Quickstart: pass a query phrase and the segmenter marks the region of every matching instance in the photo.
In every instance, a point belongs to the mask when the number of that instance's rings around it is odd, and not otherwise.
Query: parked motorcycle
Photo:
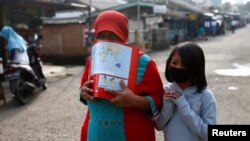
[[[21,105],[26,104],[29,100],[31,96],[30,95],[35,92],[35,91],[40,89],[44,90],[47,89],[47,85],[46,80],[42,72],[42,63],[40,57],[35,55],[34,49],[35,47],[34,45],[29,47],[27,51],[30,62],[30,64],[29,65],[17,64],[10,64],[7,69],[4,76],[5,80],[9,81],[10,91],[14,94],[15,98]]]
[[[46,80],[42,72],[41,60],[38,54],[37,56],[35,47],[39,47],[41,38],[39,38],[38,34],[35,34],[30,37],[28,42],[20,35],[16,32],[14,31],[12,27],[8,26],[5,26],[1,29],[0,34],[1,38],[3,37],[6,42],[6,49],[8,52],[7,60],[8,58],[8,64],[7,68],[4,72],[4,76],[5,80],[9,81],[10,86],[10,90],[15,96],[15,97],[20,104],[24,104],[28,102],[29,98],[29,95],[34,92],[37,88],[40,88],[47,89]],[[27,45],[27,43],[33,43],[29,48]]]

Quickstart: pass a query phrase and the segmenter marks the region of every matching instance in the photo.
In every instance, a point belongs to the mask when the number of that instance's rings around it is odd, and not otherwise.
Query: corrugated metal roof
[[[73,3],[81,4],[84,5],[93,7],[99,10],[105,9],[119,5],[128,3],[125,1],[127,0],[34,0],[36,1],[49,3],[65,5],[69,5],[69,6]]]
[[[56,14],[56,16],[51,18],[43,18],[45,24],[52,24],[69,23],[73,23],[84,22],[86,21],[88,17],[88,13],[85,13],[86,16],[80,16],[72,13],[73,14],[69,14],[72,12],[68,13],[67,13],[64,15],[65,17],[59,15],[63,15],[63,13],[59,14]],[[137,6],[137,2],[133,2],[133,3],[122,4],[117,6],[107,8],[99,11],[95,11],[91,13],[91,17],[93,18],[97,16],[101,12],[105,10],[113,10],[120,11],[125,9],[132,8]],[[145,2],[141,2],[139,3],[140,7],[144,7],[153,8],[154,4],[152,3]],[[66,17],[66,15],[70,15],[73,17]],[[81,14],[82,15],[83,15],[83,13]],[[79,14],[81,13],[77,13]],[[73,18],[74,17],[76,18]]]
[[[91,13],[91,17],[95,17],[101,12],[105,10],[111,10],[109,9],[120,11],[129,8],[137,6],[138,3],[137,2],[133,2],[127,3],[123,0],[83,0],[73,0],[81,3],[83,3],[88,5],[90,2],[91,1],[92,4],[91,5],[96,8],[100,10],[96,11],[95,11]],[[189,11],[199,13],[206,13],[207,11],[203,9],[196,7],[182,0],[169,0],[168,3],[169,4],[176,6],[178,6]],[[86,12],[86,16],[82,16],[82,18],[80,18],[77,16],[76,15],[74,20],[74,18],[68,18],[58,19],[55,17],[52,19],[46,19],[44,20],[48,25],[48,23],[52,24],[53,23],[55,24],[65,22],[69,23],[70,22],[85,22],[88,17],[88,15]],[[139,5],[142,7],[153,7],[154,5],[154,3],[144,2],[139,2]],[[183,17],[179,14],[175,15],[174,13],[175,16],[180,15],[178,16]],[[174,10],[175,9],[172,9],[172,14]],[[175,13],[178,11],[174,12]],[[69,21],[66,20],[68,19]],[[54,23],[53,21],[54,19]]]
[[[62,11],[56,12],[55,16],[53,17],[42,17],[44,25],[45,24],[56,24],[71,23],[81,23],[83,22],[82,15],[84,14],[83,11],[75,10],[73,11]]]
[[[126,4],[126,1],[124,0],[78,0],[79,2],[84,3],[88,5],[90,5],[91,2],[91,6],[99,10],[105,9],[119,5],[124,4]]]
[[[192,5],[182,0],[168,0],[169,4],[173,4],[174,5],[179,6],[189,11],[199,13],[206,13],[207,11],[203,9]]]
[[[104,9],[101,11],[96,11],[91,13],[91,17],[95,17],[103,11],[106,10],[114,10],[119,11],[129,8],[137,6],[138,4],[137,2],[131,2],[133,3],[129,3],[116,6],[105,9]],[[146,7],[153,8],[154,4],[154,3],[143,2],[139,2],[139,5],[141,7]]]

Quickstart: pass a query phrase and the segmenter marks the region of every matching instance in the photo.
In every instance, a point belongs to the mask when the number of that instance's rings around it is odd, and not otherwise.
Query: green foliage
[[[227,2],[223,4],[222,7],[223,11],[226,12],[231,12],[232,10],[232,6],[230,2]]]
[[[248,1],[245,6],[246,6],[246,9],[249,13],[250,11],[250,2]]]

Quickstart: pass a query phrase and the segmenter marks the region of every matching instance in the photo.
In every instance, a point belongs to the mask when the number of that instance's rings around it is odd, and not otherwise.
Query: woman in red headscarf
[[[81,141],[155,141],[154,123],[152,119],[153,115],[162,108],[163,87],[157,67],[154,61],[150,59],[150,57],[140,51],[138,62],[136,86],[135,91],[132,91],[126,87],[124,83],[121,83],[122,90],[121,92],[111,91],[107,91],[117,96],[110,100],[99,99],[97,100],[92,97],[92,92],[91,85],[93,84],[93,80],[88,80],[89,76],[90,62],[90,58],[88,59],[81,81],[80,95],[82,100],[88,107],[88,111],[82,127]],[[105,11],[98,16],[95,23],[95,35],[97,40],[106,39],[125,43],[128,36],[128,21],[126,16],[119,12],[115,11]]]

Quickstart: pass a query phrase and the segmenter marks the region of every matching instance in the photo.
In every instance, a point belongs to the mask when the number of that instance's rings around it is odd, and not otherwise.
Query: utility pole
[[[137,0],[137,28],[139,31],[140,27],[140,0]]]
[[[89,0],[89,7],[88,12],[89,16],[88,27],[89,25],[88,30],[90,34],[91,32],[91,10],[92,4],[92,0]]]
[[[169,0],[166,0],[165,3],[167,6],[169,1]]]
[[[137,29],[135,31],[135,40],[136,44],[139,44],[140,42],[140,0],[137,0]]]
[[[91,14],[92,0],[89,0],[88,11],[88,28],[87,35],[85,32],[85,44],[87,48],[86,47],[87,51],[86,49],[86,55],[89,56],[91,51],[89,50],[91,50],[92,42],[92,36],[93,36],[91,32],[91,28],[92,30],[91,25]]]

